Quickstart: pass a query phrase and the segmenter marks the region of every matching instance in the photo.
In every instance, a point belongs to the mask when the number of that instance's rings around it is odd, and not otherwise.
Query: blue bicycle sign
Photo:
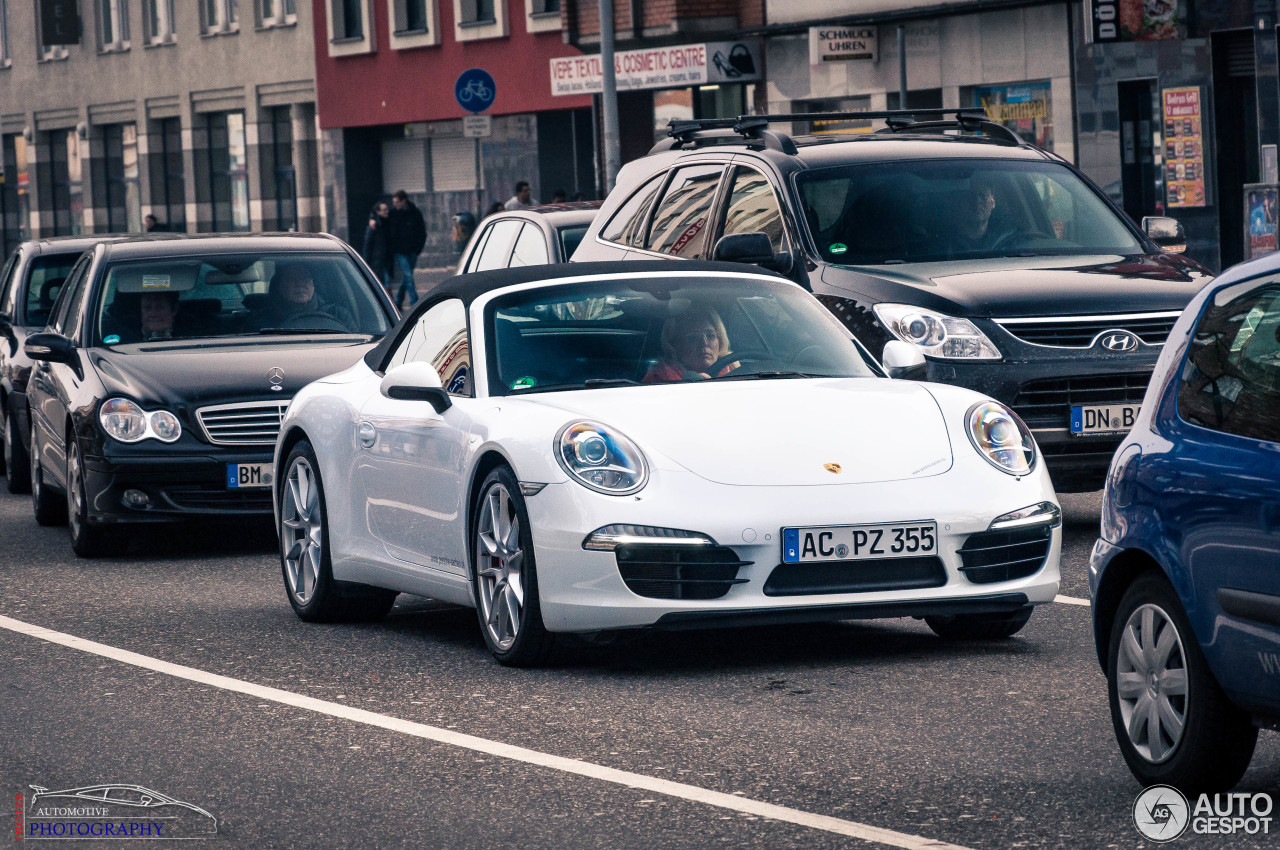
[[[496,86],[491,75],[482,69],[474,68],[465,71],[459,76],[455,84],[455,97],[462,108],[474,113],[481,113],[491,106],[496,96]]]

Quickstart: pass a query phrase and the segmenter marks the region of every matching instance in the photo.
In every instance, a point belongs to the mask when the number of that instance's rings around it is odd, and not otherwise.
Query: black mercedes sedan
[[[24,350],[36,363],[26,389],[31,487],[35,517],[42,526],[68,522],[74,551],[88,557],[118,553],[126,544],[129,524],[271,515],[272,454],[280,421],[295,392],[305,384],[353,365],[394,323],[397,313],[382,289],[348,245],[325,235],[276,234],[197,237],[165,242],[142,238],[98,244],[72,267],[45,330],[27,337]]]

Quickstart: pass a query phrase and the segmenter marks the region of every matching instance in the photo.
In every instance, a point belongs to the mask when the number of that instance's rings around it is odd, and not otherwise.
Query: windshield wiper
[[[639,386],[640,382],[625,378],[591,378],[581,382],[540,385],[535,385],[521,388],[510,393],[514,395],[521,395],[533,392],[568,390],[617,386]]]
[[[795,371],[761,371],[748,373],[730,373],[711,380],[741,380],[787,378],[822,378],[835,376],[799,372]]]
[[[350,335],[356,332],[331,328],[263,328],[259,330],[259,334],[264,335],[295,335],[318,334],[335,334]]]

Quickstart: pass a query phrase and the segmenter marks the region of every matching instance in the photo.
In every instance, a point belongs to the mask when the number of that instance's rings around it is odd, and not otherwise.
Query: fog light
[[[150,500],[148,495],[143,491],[136,489],[127,489],[122,496],[122,503],[127,507],[137,509],[145,508],[150,506]]]

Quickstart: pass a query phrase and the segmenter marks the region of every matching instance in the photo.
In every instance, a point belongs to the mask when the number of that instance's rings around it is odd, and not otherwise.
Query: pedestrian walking
[[[530,184],[526,181],[518,181],[515,186],[515,195],[506,202],[504,206],[505,210],[518,210],[539,204],[532,197]]]
[[[567,201],[567,197],[566,192],[562,189],[556,189],[551,198],[551,203],[555,204],[564,203]]]
[[[168,231],[167,225],[160,223],[155,215],[151,214],[147,214],[144,218],[144,228],[146,232],[164,232]]]
[[[460,256],[464,251],[474,232],[477,225],[476,215],[468,211],[454,214],[454,222],[452,234],[452,238],[455,253]]]
[[[488,208],[485,213],[485,217],[504,211],[506,207],[502,201],[494,201]]]
[[[409,199],[407,194],[402,188],[392,195],[392,208],[389,213],[388,246],[394,264],[400,272],[400,284],[395,300],[398,307],[408,295],[408,307],[419,301],[414,279],[414,267],[426,241],[425,223],[421,212]]]
[[[389,224],[390,206],[386,201],[379,201],[371,211],[364,236],[362,256],[381,282],[389,297],[394,297],[392,286],[392,258],[388,241],[390,228]]]

